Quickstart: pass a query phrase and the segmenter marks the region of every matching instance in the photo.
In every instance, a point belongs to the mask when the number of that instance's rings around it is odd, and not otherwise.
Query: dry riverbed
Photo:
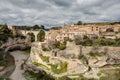
[[[21,69],[21,64],[23,64],[23,62],[27,59],[29,55],[24,54],[24,52],[22,51],[16,51],[9,53],[14,57],[15,61],[16,68],[15,69],[13,73],[11,74],[10,78],[13,80],[26,80],[22,74],[23,74],[24,70]]]

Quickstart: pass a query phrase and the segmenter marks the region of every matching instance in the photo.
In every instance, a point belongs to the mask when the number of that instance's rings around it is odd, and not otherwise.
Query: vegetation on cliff
[[[13,37],[13,35],[11,31],[11,30],[8,29],[7,25],[3,25],[1,26],[0,27],[0,41],[1,41],[5,42],[8,38],[9,37]]]
[[[4,55],[4,51],[2,50],[0,50],[0,66],[6,66],[7,62],[3,57]]]
[[[37,36],[37,41],[43,42],[45,39],[45,31],[44,30],[40,30],[40,31]]]
[[[41,58],[43,61],[44,62],[49,62],[49,56],[41,56]]]
[[[0,41],[5,42],[7,41],[9,37],[13,38],[17,37],[24,38],[26,38],[20,34],[18,34],[16,29],[15,28],[12,30],[10,30],[6,24],[5,25],[1,25],[0,28]]]
[[[49,75],[44,72],[35,73],[31,71],[26,70],[28,71],[25,71],[23,75],[24,75],[27,80],[56,80],[51,76]]]
[[[16,25],[13,27],[15,27],[20,30],[36,30],[41,29],[45,29],[45,26],[43,25],[39,25],[41,26],[37,25],[30,26],[24,25],[26,26],[20,26]]]
[[[62,62],[58,64],[51,64],[51,69],[54,73],[58,74],[62,73],[67,72],[67,67],[68,63],[66,62]]]
[[[84,36],[83,38],[78,36],[76,38],[75,36],[75,41],[76,45],[90,46],[120,46],[120,38],[113,39],[99,38],[100,37],[92,38],[87,37],[89,36]]]

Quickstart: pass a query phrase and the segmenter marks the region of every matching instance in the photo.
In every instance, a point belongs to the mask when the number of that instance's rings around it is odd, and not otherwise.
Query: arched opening
[[[35,41],[35,37],[34,33],[31,32],[26,34],[29,35],[31,39],[31,42],[34,42]]]

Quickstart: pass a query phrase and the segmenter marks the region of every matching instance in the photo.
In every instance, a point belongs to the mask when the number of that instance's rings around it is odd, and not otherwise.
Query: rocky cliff
[[[38,68],[38,64],[41,65],[41,64],[47,67],[51,70],[52,73],[52,71],[51,66],[49,66],[54,64],[54,65],[58,64],[62,62],[67,62],[68,66],[67,64],[67,71],[61,74],[62,75],[58,75],[56,76],[60,76],[58,77],[63,76],[67,74],[78,74],[85,73],[85,75],[90,76],[89,72],[92,71],[93,76],[92,77],[98,78],[97,73],[102,69],[100,68],[104,68],[104,66],[108,66],[108,68],[110,64],[110,66],[119,65],[120,63],[120,47],[115,47],[103,46],[99,47],[101,46],[96,46],[92,47],[86,46],[75,45],[74,43],[68,43],[65,50],[59,50],[57,49],[49,51],[43,51],[42,48],[42,43],[37,42],[32,44],[31,52],[29,60],[29,62],[36,62]],[[47,61],[47,63],[44,59],[43,61],[43,56]],[[59,67],[61,66],[57,66],[57,69],[61,68]],[[57,74],[53,73],[51,74],[55,75]]]

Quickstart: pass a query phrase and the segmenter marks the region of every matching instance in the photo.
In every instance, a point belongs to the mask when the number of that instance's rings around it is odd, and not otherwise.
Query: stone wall
[[[101,46],[92,47],[94,46],[87,46],[75,45],[74,42],[68,42],[65,50],[58,50],[57,53],[58,57],[63,56],[61,55],[66,56],[68,55],[66,54],[71,54],[72,56],[72,54],[76,56],[76,57],[80,55],[81,53],[85,55],[86,55],[91,52],[96,52],[101,53],[99,52],[104,52],[110,55],[117,54],[117,55],[120,54],[120,47],[116,47],[104,46],[99,47]],[[31,46],[36,47],[37,47],[38,50],[43,52],[40,52],[41,54],[45,52],[43,51],[41,49],[42,45],[41,44],[45,44],[45,43],[44,42],[40,43],[41,42],[36,42]],[[46,44],[46,46],[47,44],[46,42]]]
[[[88,47],[90,46],[83,46],[82,49],[82,53],[85,54],[89,53],[94,50],[96,50],[99,52],[107,52],[109,55],[109,53],[113,53],[120,52],[120,47],[116,47],[104,46],[98,47],[95,49],[95,47],[90,47],[92,46]]]
[[[89,66],[93,68],[94,66],[94,68],[97,67],[97,68],[102,67],[106,65],[116,65],[120,64],[120,47],[115,47],[104,46],[100,47],[82,47],[82,55],[83,53],[86,57],[87,56],[87,60],[89,64]],[[96,50],[96,54],[102,54],[102,56],[97,56],[96,58],[95,54],[93,57],[92,55],[90,59],[90,55],[87,55],[87,54],[91,52],[95,52]],[[102,53],[101,52],[107,53],[104,55]]]
[[[41,47],[43,43],[44,45],[44,42],[40,43],[42,42],[37,42],[33,43],[31,50],[30,59],[32,62],[36,62],[41,63],[47,66],[47,64],[42,61],[40,57],[42,55],[48,55],[52,57],[58,58],[62,58],[64,61],[64,59],[67,60],[73,60],[77,59],[76,60],[78,59],[80,54],[83,54],[84,56],[85,57],[80,59],[82,61],[83,61],[84,64],[84,58],[85,60],[86,62],[87,60],[87,64],[91,67],[94,68],[92,67],[96,67],[98,68],[103,66],[108,65],[120,64],[120,47],[116,47],[104,46],[99,47],[97,46],[98,47],[90,46],[85,46],[75,45],[74,42],[70,42],[66,44],[68,45],[65,47],[68,47],[64,50],[58,50],[58,49],[56,50],[57,56],[55,56],[51,55],[55,52],[52,51],[48,52],[42,50]],[[90,55],[86,55],[91,52],[95,52],[96,54],[100,54],[98,53],[102,54],[101,52],[107,53],[105,55],[99,56],[93,55],[95,56],[90,57]]]

